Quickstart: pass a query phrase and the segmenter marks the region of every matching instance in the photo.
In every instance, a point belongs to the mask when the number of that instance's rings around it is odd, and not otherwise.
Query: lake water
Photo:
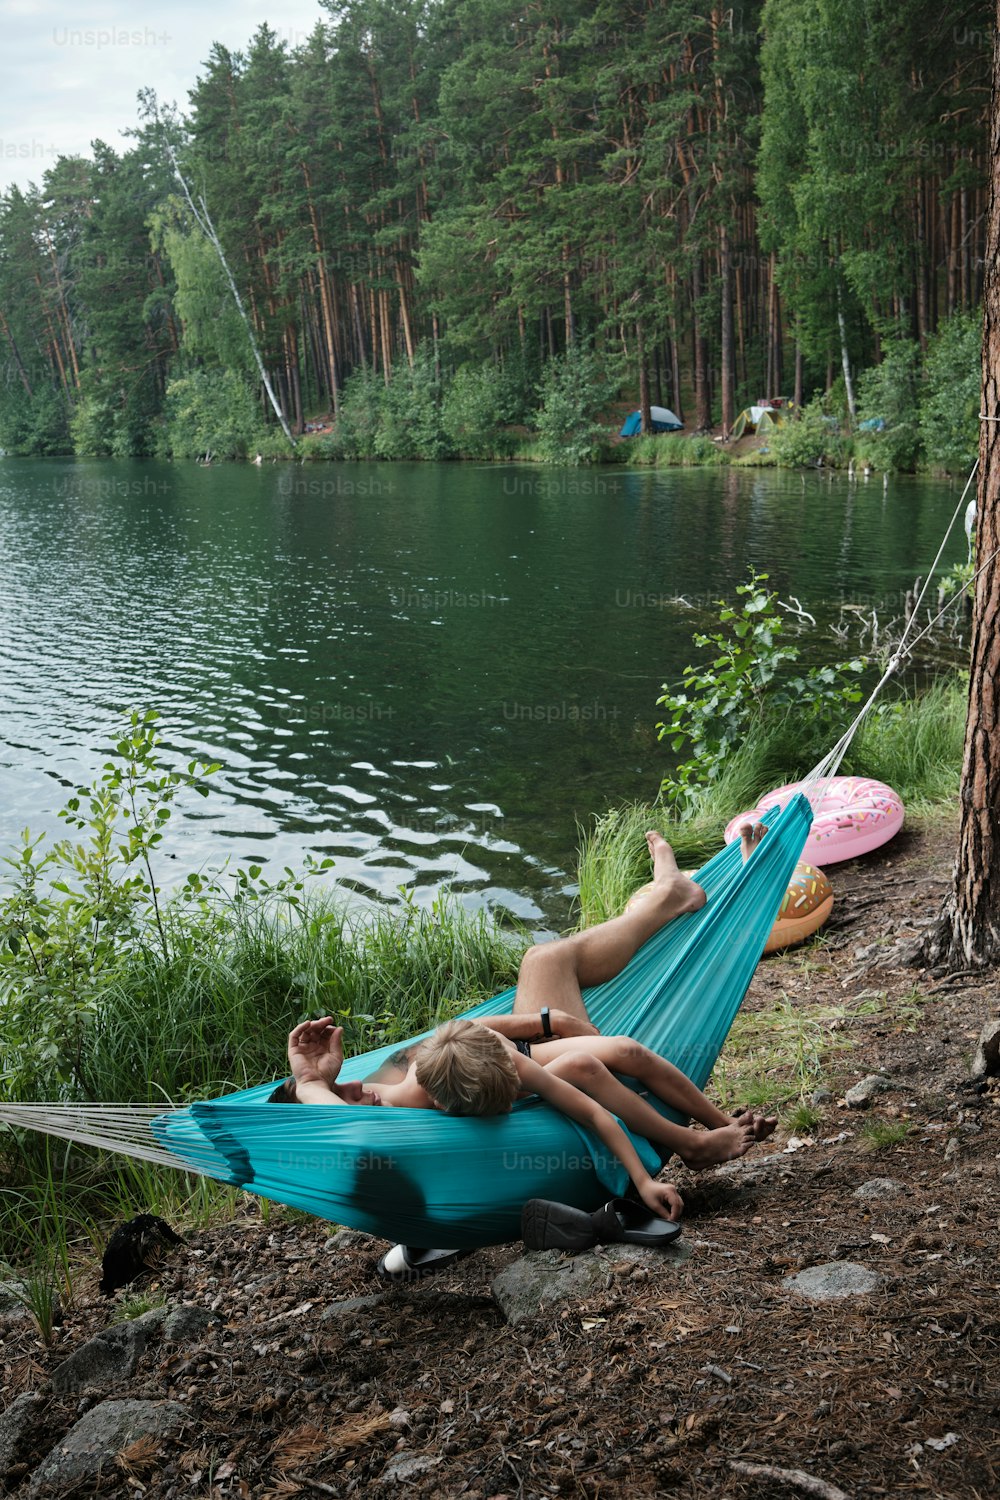
[[[185,802],[170,829],[161,875],[231,860],[297,866],[306,850],[335,860],[333,879],[368,898],[396,901],[405,887],[422,905],[447,886],[467,904],[504,906],[539,929],[567,924],[580,822],[624,798],[653,798],[666,761],[656,737],[656,695],[692,659],[691,632],[712,625],[711,601],[732,593],[751,563],[825,623],[845,601],[892,615],[915,576],[926,571],[959,495],[955,486],[909,479],[850,484],[845,477],[726,469],[654,473],[460,465],[227,466],[203,470],[193,464],[0,459],[0,845],[6,850],[22,828],[62,830],[55,814],[71,788],[95,775],[126,711],[156,707],[169,758],[221,760],[210,798]],[[960,527],[947,552],[948,564],[966,556]]]

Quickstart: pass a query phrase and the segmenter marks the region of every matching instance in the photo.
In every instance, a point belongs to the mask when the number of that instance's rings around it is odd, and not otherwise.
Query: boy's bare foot
[[[755,1141],[761,1141],[768,1138],[775,1131],[779,1117],[760,1114],[748,1107],[743,1107],[732,1111],[732,1118],[739,1123],[752,1125]]]
[[[748,1120],[735,1120],[732,1125],[710,1130],[690,1130],[689,1135],[689,1144],[678,1153],[685,1165],[696,1171],[706,1167],[742,1157],[756,1142],[752,1117]]]
[[[767,831],[767,826],[760,822],[753,824],[748,822],[740,826],[741,848],[743,861],[746,862],[763,838]]]
[[[698,910],[705,904],[706,898],[703,888],[679,870],[672,849],[662,836],[654,830],[649,830],[645,835],[653,865],[652,892],[670,891],[679,901],[677,913]]]

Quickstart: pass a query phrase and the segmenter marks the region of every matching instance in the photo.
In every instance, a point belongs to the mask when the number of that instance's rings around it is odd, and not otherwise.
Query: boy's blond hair
[[[418,1048],[415,1059],[417,1081],[444,1111],[458,1115],[494,1115],[508,1112],[519,1091],[520,1084],[513,1057],[495,1032],[473,1021],[455,1020],[444,1024]]]

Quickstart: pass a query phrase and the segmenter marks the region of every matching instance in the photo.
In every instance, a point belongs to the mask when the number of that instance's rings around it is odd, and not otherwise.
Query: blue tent
[[[650,413],[653,432],[669,432],[682,430],[683,424],[673,412],[666,408],[659,406],[651,406]],[[641,434],[641,412],[637,410],[628,416],[619,435],[627,437]]]

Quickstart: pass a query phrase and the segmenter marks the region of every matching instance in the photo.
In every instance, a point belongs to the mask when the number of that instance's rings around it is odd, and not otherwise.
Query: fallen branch
[[[729,1464],[734,1471],[752,1478],[767,1478],[788,1485],[820,1500],[850,1500],[849,1496],[842,1490],[800,1469],[783,1469],[771,1465],[751,1463],[730,1459]]]

